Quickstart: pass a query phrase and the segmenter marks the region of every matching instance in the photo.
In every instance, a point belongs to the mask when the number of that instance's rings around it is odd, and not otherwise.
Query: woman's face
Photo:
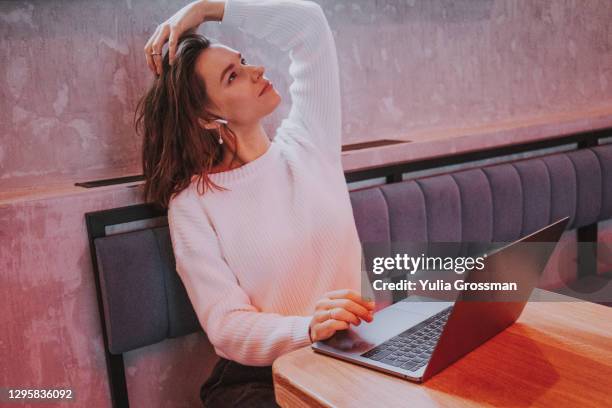
[[[270,113],[279,105],[281,98],[273,86],[268,87],[261,95],[262,91],[269,81],[264,75],[264,68],[260,66],[250,65],[245,56],[241,56],[239,52],[220,44],[213,44],[199,55],[196,61],[196,71],[204,80],[209,98],[212,102],[212,106],[207,107],[210,112],[234,124],[241,126],[255,124],[262,118]]]

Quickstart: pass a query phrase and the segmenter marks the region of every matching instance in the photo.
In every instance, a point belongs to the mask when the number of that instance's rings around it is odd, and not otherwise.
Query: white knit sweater
[[[320,6],[309,1],[265,0],[227,0],[222,23],[263,39],[289,53],[291,63],[289,69],[293,81],[289,89],[293,104],[288,117],[282,121],[268,150],[258,158],[236,169],[209,175],[214,182],[230,189],[222,192],[209,190],[203,196],[198,195],[195,183],[171,200],[168,212],[169,225],[178,271],[201,324],[218,355],[248,365],[259,366],[270,365],[280,355],[309,344],[308,328],[316,302],[328,291],[345,288],[360,291],[361,250],[340,158],[341,146],[341,114],[338,63],[333,36]]]

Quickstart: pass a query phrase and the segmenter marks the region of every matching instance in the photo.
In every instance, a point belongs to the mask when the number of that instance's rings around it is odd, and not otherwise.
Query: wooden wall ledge
[[[567,112],[529,118],[523,118],[497,124],[470,128],[432,129],[410,132],[405,135],[389,137],[371,141],[343,145],[342,160],[344,171],[355,171],[397,163],[421,160],[494,148],[558,138],[577,132],[595,131],[612,127],[612,105],[588,110]],[[74,186],[75,182],[130,176],[135,173],[116,170],[95,176],[85,176],[52,184],[22,189],[13,189],[0,192],[0,206],[22,201],[39,200],[78,194],[87,194],[92,191],[113,190],[138,187],[142,181],[89,188]]]

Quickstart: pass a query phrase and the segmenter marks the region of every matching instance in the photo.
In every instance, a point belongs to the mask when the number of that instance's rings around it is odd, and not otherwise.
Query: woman
[[[280,355],[328,337],[364,320],[371,322],[374,304],[360,297],[361,250],[341,164],[341,112],[337,58],[333,38],[322,9],[312,1],[229,0],[192,2],[159,26],[145,47],[147,63],[158,76],[139,106],[138,127],[144,131],[143,163],[146,199],[168,207],[168,220],[178,271],[202,326],[220,359],[200,393],[205,406],[275,406],[270,364]],[[259,122],[279,105],[281,99],[261,67],[247,64],[248,53],[213,43],[192,32],[204,21],[219,21],[289,52],[292,107],[271,141]],[[169,39],[168,51],[162,57],[162,48]]]

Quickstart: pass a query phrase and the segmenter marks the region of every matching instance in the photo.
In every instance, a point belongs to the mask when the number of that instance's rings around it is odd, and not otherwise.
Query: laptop
[[[565,217],[508,245],[486,254],[484,270],[472,270],[463,281],[474,284],[485,282],[518,282],[518,290],[512,293],[488,293],[486,297],[469,290],[460,290],[454,302],[437,300],[420,296],[410,296],[375,313],[372,323],[364,321],[358,326],[351,325],[349,329],[336,332],[330,339],[313,343],[311,347],[317,352],[417,382],[423,382],[453,363],[514,323],[522,312],[569,220]],[[528,244],[533,242],[550,244],[542,246]]]

